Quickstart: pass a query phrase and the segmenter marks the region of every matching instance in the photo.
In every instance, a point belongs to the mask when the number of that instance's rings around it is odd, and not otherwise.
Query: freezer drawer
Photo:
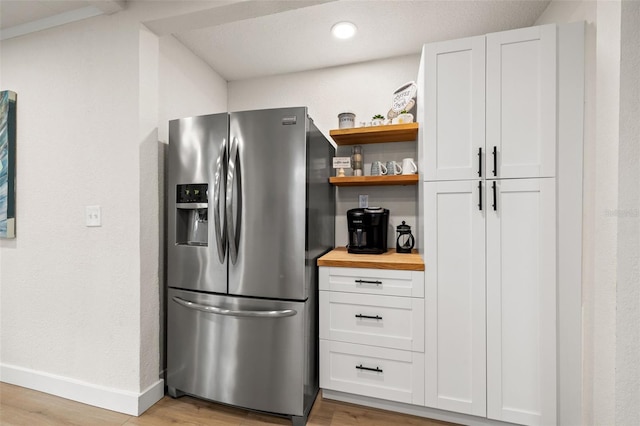
[[[309,302],[288,302],[220,296],[173,289],[168,290],[167,384],[169,388],[206,399],[253,409],[288,415],[303,416],[305,393],[314,392],[313,374],[316,370],[315,358],[309,356],[310,336],[305,333]]]

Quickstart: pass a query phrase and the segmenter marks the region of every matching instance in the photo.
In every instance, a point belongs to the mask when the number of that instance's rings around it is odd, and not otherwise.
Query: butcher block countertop
[[[362,268],[399,270],[425,271],[425,266],[423,260],[416,250],[411,253],[396,253],[395,249],[390,249],[385,253],[377,255],[371,254],[356,254],[348,253],[346,247],[338,247],[318,259],[317,264],[319,266]]]

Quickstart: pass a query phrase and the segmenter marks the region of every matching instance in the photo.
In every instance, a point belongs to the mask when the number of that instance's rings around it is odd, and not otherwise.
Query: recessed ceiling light
[[[333,25],[331,29],[332,34],[337,38],[342,39],[347,39],[353,37],[357,31],[357,27],[353,23],[349,22],[340,22]]]

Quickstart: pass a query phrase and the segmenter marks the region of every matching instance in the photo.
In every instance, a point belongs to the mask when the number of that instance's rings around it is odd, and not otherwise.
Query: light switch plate
[[[367,208],[368,206],[368,195],[359,195],[359,207],[362,208]]]
[[[101,227],[101,208],[98,204],[97,206],[85,206],[85,219],[87,227]]]

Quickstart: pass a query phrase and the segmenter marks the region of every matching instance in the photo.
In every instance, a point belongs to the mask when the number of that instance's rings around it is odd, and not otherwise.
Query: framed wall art
[[[9,91],[0,91],[0,238],[15,238],[15,233],[16,225],[15,221],[16,201],[15,185],[16,169],[16,102],[17,96],[15,92]]]

